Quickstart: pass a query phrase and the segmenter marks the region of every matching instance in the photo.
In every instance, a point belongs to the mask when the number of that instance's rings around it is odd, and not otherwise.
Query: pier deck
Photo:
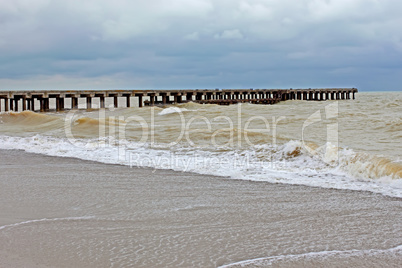
[[[62,111],[66,109],[79,109],[79,99],[85,98],[86,109],[102,108],[106,108],[106,99],[113,100],[108,107],[131,107],[132,101],[136,102],[138,107],[182,103],[191,101],[196,103],[205,104],[210,104],[227,105],[239,103],[272,104],[288,100],[306,100],[315,101],[336,100],[355,99],[355,94],[359,91],[355,88],[328,88],[324,89],[229,89],[165,90],[91,90],[29,91],[0,91],[0,111],[23,111],[27,110],[34,111],[46,112],[50,110],[50,100],[57,111]],[[66,100],[69,100],[69,107],[66,107]],[[97,103],[94,103],[92,99],[96,99]]]

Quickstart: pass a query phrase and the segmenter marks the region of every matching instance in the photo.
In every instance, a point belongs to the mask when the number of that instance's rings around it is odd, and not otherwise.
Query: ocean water
[[[162,107],[127,108],[40,113],[26,112],[0,114],[0,210],[0,260],[0,267],[5,267],[17,259],[25,259],[24,267],[321,267],[400,267],[402,263],[402,205],[402,92],[386,93],[359,93],[356,100],[315,102],[303,101],[288,101],[269,106],[245,104],[228,106],[202,105],[191,103]]]
[[[20,149],[30,152],[63,157],[73,157],[107,163],[191,172],[254,181],[264,181],[342,189],[364,190],[402,198],[402,92],[387,93],[359,93],[356,100],[315,102],[303,101],[288,101],[275,105],[256,105],[248,104],[224,106],[187,103],[174,106],[71,111],[60,113],[35,113],[27,111],[19,113],[4,113],[0,115],[0,149]]]

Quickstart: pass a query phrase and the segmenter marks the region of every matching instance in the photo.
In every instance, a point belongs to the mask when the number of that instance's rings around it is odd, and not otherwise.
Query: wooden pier
[[[49,111],[51,106],[53,110],[60,111],[68,109],[81,109],[130,107],[135,106],[141,107],[146,106],[164,105],[189,102],[193,102],[203,104],[210,104],[227,105],[239,103],[268,104],[274,104],[281,101],[292,100],[304,100],[315,101],[338,100],[355,99],[355,94],[359,91],[355,88],[329,88],[325,89],[227,89],[167,90],[104,90],[48,91],[0,91],[0,111],[23,111],[27,110],[45,112]],[[81,107],[79,107],[79,100],[81,100]],[[110,104],[106,105],[107,100]],[[82,104],[84,98],[84,104]]]

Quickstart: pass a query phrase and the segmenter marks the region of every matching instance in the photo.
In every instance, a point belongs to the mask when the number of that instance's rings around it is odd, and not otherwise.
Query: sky
[[[282,88],[355,87],[363,91],[402,90],[402,1],[398,0],[150,0],[134,0],[0,0],[0,90],[61,89],[149,89]]]

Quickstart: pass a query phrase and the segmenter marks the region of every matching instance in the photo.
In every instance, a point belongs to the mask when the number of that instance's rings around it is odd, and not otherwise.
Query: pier
[[[294,100],[322,101],[331,100],[342,100],[355,99],[355,94],[359,91],[355,88],[327,88],[325,89],[194,89],[188,90],[184,89],[178,90],[73,90],[23,91],[0,91],[0,111],[13,111],[17,112],[26,110],[44,112],[51,110],[62,111],[68,109],[86,109],[130,107],[137,107],[174,104],[180,103],[191,102],[203,104],[210,104],[227,105],[239,103],[268,104],[274,104],[281,101]]]

